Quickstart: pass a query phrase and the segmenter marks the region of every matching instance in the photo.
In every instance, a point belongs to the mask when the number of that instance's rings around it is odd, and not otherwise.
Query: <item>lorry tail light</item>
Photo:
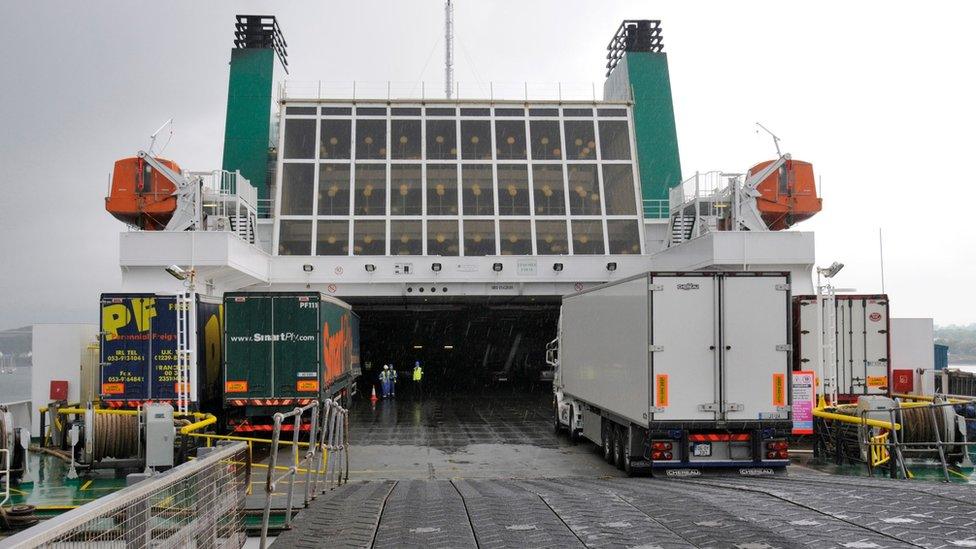
[[[788,451],[788,443],[785,441],[773,441],[768,443],[767,444],[767,449],[774,451]]]
[[[671,452],[665,452],[664,455],[664,459],[667,460],[672,460],[673,458],[673,456]]]
[[[776,459],[777,457],[777,452],[773,451],[768,451],[766,454],[767,459]]]
[[[672,452],[656,450],[652,452],[652,460],[672,460],[673,456]]]
[[[657,460],[662,459],[663,455],[663,452],[659,451],[653,451],[652,454],[652,459]]]
[[[664,451],[671,450],[673,447],[672,443],[668,442],[654,442],[652,445],[652,449],[658,451]]]
[[[787,450],[780,450],[779,452],[778,450],[778,455],[779,459],[788,459],[789,455]]]

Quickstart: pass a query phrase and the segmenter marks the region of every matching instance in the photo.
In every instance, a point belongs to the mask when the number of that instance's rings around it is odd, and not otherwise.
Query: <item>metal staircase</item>
[[[691,240],[695,225],[695,220],[693,216],[687,215],[682,212],[678,212],[671,216],[668,246],[673,246]]]

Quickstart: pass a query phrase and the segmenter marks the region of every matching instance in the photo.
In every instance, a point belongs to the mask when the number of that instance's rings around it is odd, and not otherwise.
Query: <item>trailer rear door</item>
[[[888,344],[889,322],[888,302],[886,298],[868,298],[865,302],[865,352],[867,385],[869,394],[885,394],[889,387],[889,348]]]
[[[721,342],[724,351],[723,368],[723,405],[726,421],[786,418],[785,408],[789,403],[789,376],[790,370],[788,347],[789,294],[786,276],[725,276],[722,283],[723,323]]]
[[[717,401],[717,355],[715,347],[717,324],[717,284],[715,276],[655,276],[650,279],[651,310],[651,355],[652,359],[651,402],[654,421],[669,421],[715,420]]]
[[[268,295],[226,297],[225,302],[225,400],[237,399],[272,398],[272,373],[268,367],[272,364],[273,348],[272,339],[274,332],[272,324],[272,313],[273,299]]]
[[[300,397],[315,398],[319,390],[319,365],[320,361],[319,328],[319,299],[312,296],[281,295],[274,297],[273,323],[275,332],[273,366],[275,391],[274,396],[278,398]]]

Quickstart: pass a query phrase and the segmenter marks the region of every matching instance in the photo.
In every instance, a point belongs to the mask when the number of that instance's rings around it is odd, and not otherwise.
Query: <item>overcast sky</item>
[[[881,291],[877,229],[885,230],[885,283],[895,317],[934,317],[937,324],[976,322],[976,218],[976,172],[968,165],[976,150],[976,94],[971,23],[976,15],[974,2],[754,2],[469,1],[456,1],[456,80],[463,82],[603,82],[605,46],[622,19],[661,18],[670,67],[683,173],[712,170],[741,171],[774,153],[770,139],[753,131],[757,120],[775,131],[793,157],[812,162],[823,183],[824,211],[797,229],[815,231],[819,263],[846,262],[837,284],[864,292]],[[0,37],[4,60],[0,125],[0,329],[37,322],[97,321],[97,293],[119,289],[118,233],[125,228],[103,210],[112,162],[147,146],[149,133],[173,116],[176,133],[164,154],[191,170],[220,168],[233,17],[237,13],[277,14],[288,43],[293,80],[426,81],[438,89],[443,81],[442,1],[139,2],[44,2],[4,0],[0,14],[8,23]]]

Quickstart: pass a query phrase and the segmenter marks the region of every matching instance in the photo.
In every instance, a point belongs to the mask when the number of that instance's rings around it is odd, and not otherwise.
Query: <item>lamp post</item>
[[[830,283],[830,279],[837,275],[844,266],[844,263],[834,262],[828,267],[817,267],[817,299],[816,303],[817,311],[817,391],[832,405],[837,403],[836,355],[836,312],[835,289]],[[827,371],[832,372],[827,379]],[[827,280],[824,284],[821,277]]]

